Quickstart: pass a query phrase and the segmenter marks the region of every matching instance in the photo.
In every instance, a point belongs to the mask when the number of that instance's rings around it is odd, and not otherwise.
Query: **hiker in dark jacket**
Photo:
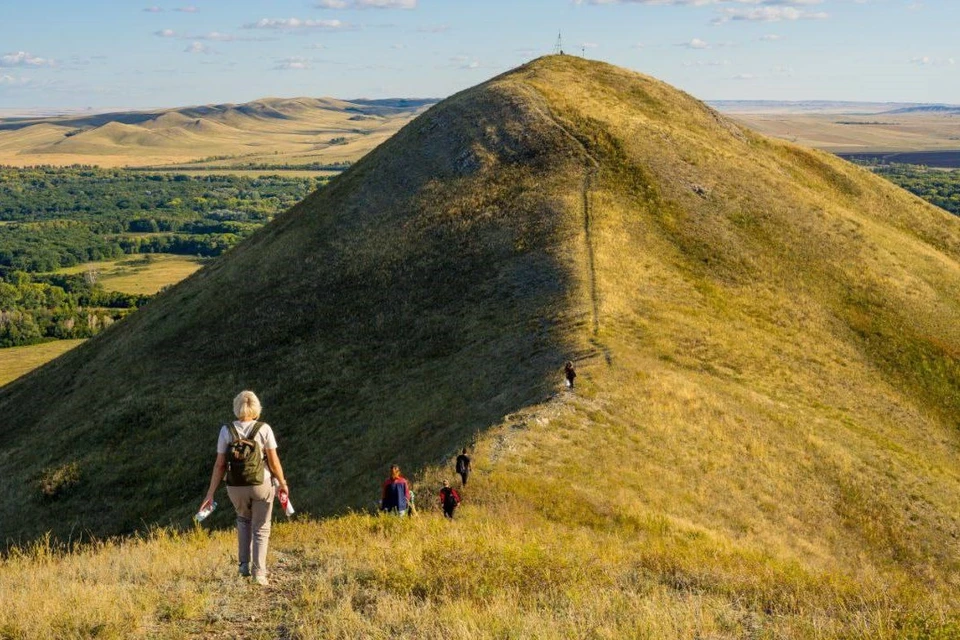
[[[564,371],[564,375],[566,382],[567,387],[572,389],[574,385],[574,380],[577,374],[571,361],[567,361],[565,365]]]
[[[456,458],[456,472],[461,476],[462,486],[466,486],[468,477],[471,470],[471,460],[467,453],[467,449],[463,448],[462,453]]]
[[[383,484],[381,503],[381,510],[387,512],[394,512],[401,516],[406,516],[410,500],[410,491],[408,481],[402,476],[398,465],[392,465],[390,471],[390,476]]]
[[[440,505],[444,513],[445,517],[452,519],[454,515],[454,511],[461,501],[459,494],[450,486],[448,480],[443,480],[443,487],[440,491],[439,496]]]

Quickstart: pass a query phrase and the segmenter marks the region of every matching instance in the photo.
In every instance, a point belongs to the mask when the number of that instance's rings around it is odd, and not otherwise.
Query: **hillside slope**
[[[261,394],[300,508],[319,515],[370,505],[386,465],[395,460],[416,475],[429,496],[450,453],[472,440],[479,470],[465,530],[441,530],[434,519],[413,525],[395,567],[383,559],[399,532],[377,521],[335,520],[286,539],[307,571],[292,588],[302,606],[325,602],[314,618],[278,608],[286,626],[331,623],[335,607],[355,607],[357,634],[398,632],[389,611],[432,622],[436,637],[443,635],[443,612],[476,610],[521,635],[623,634],[644,614],[667,636],[777,637],[896,637],[907,629],[955,629],[960,595],[960,221],[851,164],[744,130],[692,98],[643,75],[571,57],[548,56],[437,104],[348,171],[212,266],[195,275],[122,324],[0,392],[8,433],[0,460],[13,476],[0,504],[0,535],[22,541],[46,530],[122,533],[152,522],[183,524],[204,488],[217,428],[235,391],[248,386]],[[560,366],[568,358],[579,362],[578,390],[555,396]],[[78,480],[45,499],[37,486],[43,475]],[[446,543],[457,549],[455,568],[436,562]],[[645,601],[669,608],[643,614]],[[317,559],[314,544],[334,555]],[[228,527],[229,508],[215,522]]]

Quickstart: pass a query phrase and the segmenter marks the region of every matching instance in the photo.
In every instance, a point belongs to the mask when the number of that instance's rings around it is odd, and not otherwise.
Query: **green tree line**
[[[0,347],[22,346],[53,339],[86,338],[93,336],[123,317],[126,313],[145,304],[149,296],[104,291],[102,285],[90,281],[83,275],[52,275],[40,276],[20,271],[0,270]]]
[[[50,167],[13,168],[0,166],[0,266],[28,272],[45,272],[90,261],[116,258],[124,254],[161,253],[207,256],[219,255],[320,186],[323,180],[311,177],[206,175],[194,176],[169,172],[151,173],[129,170],[76,166],[64,168]]]
[[[956,215],[960,215],[960,170],[934,169],[919,165],[899,164],[884,164],[874,161],[860,163],[872,169],[875,173],[884,177],[901,187],[937,206]]]

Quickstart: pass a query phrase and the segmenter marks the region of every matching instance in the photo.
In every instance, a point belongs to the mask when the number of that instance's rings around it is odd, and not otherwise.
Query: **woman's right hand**
[[[198,510],[198,511],[202,511],[206,508],[212,503],[213,499],[213,497],[208,495],[201,504],[199,509]]]

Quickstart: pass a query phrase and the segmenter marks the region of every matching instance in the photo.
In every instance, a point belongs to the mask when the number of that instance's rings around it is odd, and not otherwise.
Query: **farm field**
[[[0,386],[5,385],[81,344],[85,340],[79,339],[71,340],[57,340],[33,345],[0,349]]]
[[[151,295],[190,276],[202,266],[203,261],[194,257],[164,254],[145,254],[112,261],[93,262],[60,269],[56,273],[69,275],[78,274],[95,273],[97,282],[101,283],[105,290],[131,294]]]
[[[766,135],[840,154],[883,152],[947,151],[956,154],[960,148],[960,116],[947,114],[911,113],[875,113],[871,114],[839,113],[737,113],[727,114],[754,130]]]

